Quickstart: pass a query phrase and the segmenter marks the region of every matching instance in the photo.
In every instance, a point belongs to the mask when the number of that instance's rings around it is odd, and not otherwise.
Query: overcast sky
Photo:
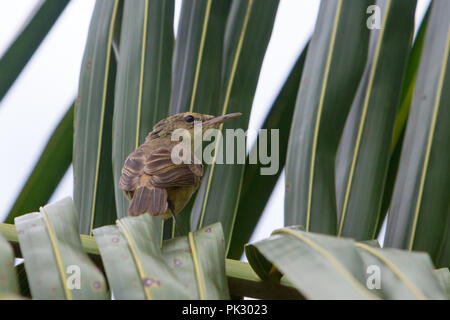
[[[0,221],[5,217],[34,166],[49,137],[73,100],[77,93],[79,72],[90,20],[95,0],[72,0],[54,26],[8,93],[0,103],[0,194]],[[273,100],[277,94],[296,58],[312,32],[320,2],[316,0],[281,0],[277,14],[271,40],[264,61],[257,88],[250,120],[250,128],[255,130],[260,127]],[[24,0],[16,1],[0,0],[0,57],[4,53],[19,31],[33,8],[40,0]],[[273,230],[283,226],[284,174],[278,182],[254,234],[251,241],[268,237]],[[55,201],[67,196],[72,196],[73,186],[72,168],[70,168],[50,201]],[[430,0],[419,0],[416,21],[420,21]],[[175,24],[177,24],[181,0],[176,0],[176,13]]]

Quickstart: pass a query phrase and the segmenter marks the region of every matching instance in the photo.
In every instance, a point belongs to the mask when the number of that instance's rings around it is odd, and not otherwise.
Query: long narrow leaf
[[[220,104],[216,108],[214,113],[217,115],[235,112],[243,112],[242,116],[225,124],[220,128],[239,128],[246,130],[259,74],[264,56],[271,34],[274,20],[278,6],[278,1],[263,2],[252,0],[233,0],[227,22],[225,35],[224,54]],[[195,230],[218,221],[222,223],[224,230],[226,244],[228,249],[234,224],[242,181],[244,164],[231,164],[216,165],[218,154],[224,155],[222,147],[226,145],[219,135],[214,142],[216,149],[213,162],[205,174],[194,204],[191,220],[191,227]]]
[[[222,56],[225,27],[231,1],[225,0],[200,0],[196,1],[183,1],[174,54],[172,77],[172,91],[171,114],[188,111],[209,114],[208,110],[215,111],[219,103],[220,81],[222,66]]]
[[[441,256],[450,257],[443,250],[446,246],[449,211],[448,190],[450,186],[450,175],[444,173],[450,172],[450,154],[448,150],[450,139],[450,129],[448,125],[450,121],[450,76],[449,52],[450,48],[450,21],[444,13],[450,9],[450,3],[446,1],[435,1],[432,7],[425,39],[424,50],[417,77],[412,106],[407,124],[398,173],[391,204],[386,235],[385,245],[390,247],[405,248],[411,250],[427,251],[437,266],[444,266],[449,265],[450,261],[442,261]]]
[[[402,89],[401,100],[395,121],[393,133],[392,147],[393,153],[395,148],[399,143],[400,137],[405,128],[412,102],[414,89],[424,46],[424,41],[433,2],[431,2],[423,18],[414,41],[414,44],[409,56],[408,63],[405,73],[405,77]]]
[[[17,37],[5,53],[0,60],[0,102],[4,96],[17,78],[45,37],[69,2],[69,0],[41,0],[37,5],[24,25]]]
[[[407,120],[412,102],[412,98],[423,47],[425,35],[428,23],[430,10],[432,3],[431,3],[422,21],[416,36],[413,47],[410,53],[405,73],[405,77],[403,85],[399,108],[396,117],[393,130],[391,154],[384,190],[383,198],[378,220],[376,234],[378,235],[379,233],[388,210],[391,199],[398,168]]]
[[[337,219],[335,194],[334,161],[341,133],[352,101],[360,80],[366,60],[369,35],[369,30],[366,26],[366,10],[371,1],[322,1],[315,30],[311,40],[300,85],[289,141],[286,172],[285,225],[301,224],[308,230],[332,234],[336,233]]]
[[[15,217],[30,212],[38,210],[40,206],[47,203],[53,193],[69,167],[72,161],[73,130],[74,122],[74,104],[68,110],[50,137],[33,170],[12,207],[5,221],[7,223],[13,223]],[[49,175],[48,168],[52,169]]]
[[[127,156],[144,141],[154,124],[169,114],[171,70],[173,39],[173,18],[174,4],[172,0],[167,1],[151,0],[127,0],[124,4],[118,66],[116,80],[114,116],[112,136],[113,136],[112,156],[116,205],[118,218],[127,216],[128,202],[119,186],[119,181],[122,167]]]
[[[391,151],[392,134],[407,60],[409,54],[414,27],[414,17],[416,2],[409,0],[396,1],[388,0],[377,2],[381,8],[383,22],[379,31],[372,33],[370,55],[364,75],[354,101],[345,127],[338,154],[336,168],[337,173],[336,188],[339,222],[337,235],[351,237],[359,241],[375,238]]]
[[[116,66],[115,58],[112,54],[112,39],[118,13],[119,1],[99,0],[95,6],[91,21],[88,38],[81,69],[80,80],[75,119],[75,130],[73,150],[74,184],[74,200],[80,213],[80,233],[91,234],[94,227],[114,222],[116,218],[116,212],[114,200],[114,188],[112,174],[111,151],[112,140],[111,136],[114,101],[113,91],[115,82]]]
[[[199,0],[197,1],[184,1],[182,5],[175,48],[172,75],[171,114],[183,112],[196,112],[206,114],[214,114],[219,105],[220,85],[222,66],[222,57],[225,28],[231,2],[227,0]],[[190,230],[190,215],[194,199],[192,196],[191,202],[177,215],[177,223],[181,225],[184,230]],[[169,227],[169,233],[173,238],[175,229]],[[166,221],[164,226],[171,224]]]
[[[228,256],[230,259],[240,259],[244,249],[244,245],[248,242],[253,231],[265,207],[285,164],[287,147],[294,108],[302,72],[307,50],[306,46],[298,58],[268,114],[263,124],[262,129],[273,130],[279,130],[279,141],[269,143],[266,149],[271,150],[271,143],[279,143],[279,161],[277,174],[271,175],[261,175],[261,168],[266,166],[260,163],[254,164],[249,164],[249,156],[247,156],[240,198]],[[258,152],[259,137],[250,151],[250,154]]]

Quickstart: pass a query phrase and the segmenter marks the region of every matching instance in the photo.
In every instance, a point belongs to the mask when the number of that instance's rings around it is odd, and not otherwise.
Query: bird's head
[[[193,136],[194,132],[194,124],[201,124],[202,129],[202,133],[211,128],[217,127],[221,124],[233,118],[237,117],[241,115],[241,113],[235,113],[227,114],[220,116],[214,116],[191,112],[186,112],[184,113],[179,113],[168,117],[160,121],[153,127],[153,131],[147,136],[147,139],[152,139],[166,137],[170,138],[173,132],[178,129],[184,129],[189,131]]]

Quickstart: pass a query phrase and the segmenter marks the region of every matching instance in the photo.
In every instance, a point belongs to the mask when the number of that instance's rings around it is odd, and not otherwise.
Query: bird
[[[201,124],[201,136],[208,129],[214,128],[227,121],[241,115],[241,113],[232,113],[219,116],[214,116],[191,112],[185,112],[172,115],[158,122],[147,136],[145,142],[128,155],[122,169],[119,185],[129,202],[128,215],[133,216],[138,216],[145,213],[165,219],[172,217],[176,223],[175,215],[183,209],[200,184],[203,173],[203,164],[199,161],[195,161],[194,156],[195,152],[191,152],[191,161],[181,162],[181,158],[175,163],[172,159],[172,150],[180,141],[172,141],[172,135],[176,129],[186,129],[191,136],[192,147],[195,139],[202,137],[194,137],[194,124]]]

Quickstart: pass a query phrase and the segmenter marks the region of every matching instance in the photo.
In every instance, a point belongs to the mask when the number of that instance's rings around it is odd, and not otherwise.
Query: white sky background
[[[39,157],[49,137],[76,95],[80,68],[90,20],[95,0],[72,0],[67,7],[19,77],[0,104],[0,222],[4,219]],[[256,130],[261,126],[270,107],[299,53],[303,48],[313,29],[320,1],[316,0],[281,0],[277,14],[271,40],[263,64],[253,105],[249,128]],[[4,53],[39,0],[22,0],[18,1],[0,0],[0,57]],[[268,237],[273,230],[283,226],[284,194],[284,175],[282,174],[251,240],[254,241]],[[49,202],[55,201],[67,196],[72,196],[73,188],[73,176],[70,168]],[[419,0],[415,24],[421,19],[430,0]],[[181,0],[176,0],[176,15],[179,14]],[[179,22],[176,16],[175,23]]]

